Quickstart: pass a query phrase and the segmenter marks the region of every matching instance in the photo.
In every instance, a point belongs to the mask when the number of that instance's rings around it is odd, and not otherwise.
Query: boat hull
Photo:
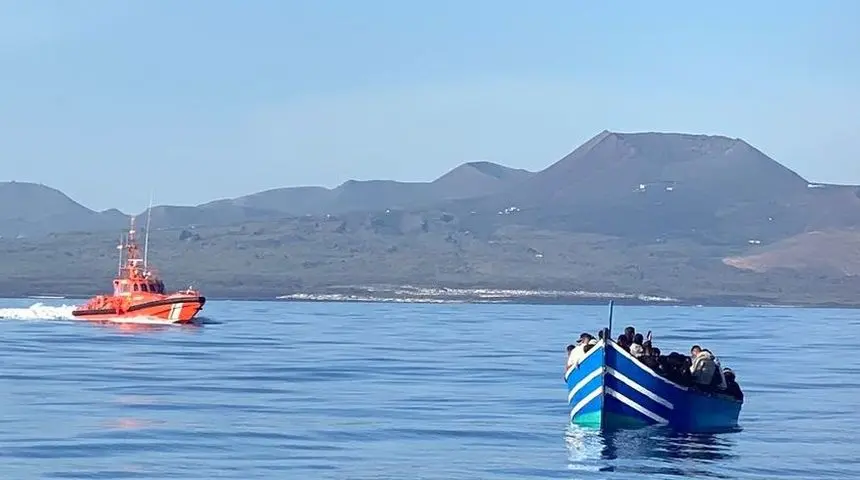
[[[608,428],[632,428],[651,425],[664,425],[680,431],[698,431],[719,430],[737,427],[742,402],[725,395],[709,394],[679,385],[657,374],[633,357],[614,342],[600,342],[588,352],[577,367],[572,367],[565,372],[565,380],[567,384],[571,423],[587,427]]]
[[[112,320],[128,318],[144,317],[158,319],[170,323],[190,323],[203,307],[206,301],[204,296],[169,296],[165,298],[150,300],[138,303],[132,303],[126,308],[118,310],[113,308],[89,309],[83,307],[72,312],[73,316],[84,319],[93,320]]]

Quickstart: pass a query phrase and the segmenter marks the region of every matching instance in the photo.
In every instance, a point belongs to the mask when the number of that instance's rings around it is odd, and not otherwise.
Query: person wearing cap
[[[594,339],[589,333],[582,333],[573,349],[569,349],[569,353],[566,366],[566,370],[573,366],[577,366],[586,352],[585,348],[588,344],[590,339]]]
[[[581,341],[584,341],[585,343],[583,350],[585,354],[586,353],[598,343],[598,339],[594,338],[593,336],[589,334],[585,334],[586,336],[585,337],[581,337]]]

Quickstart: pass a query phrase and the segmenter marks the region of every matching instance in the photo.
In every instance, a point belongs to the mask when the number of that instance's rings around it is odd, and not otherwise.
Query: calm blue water
[[[48,314],[7,308],[28,307],[36,300],[0,300],[0,387],[0,478],[365,479],[416,479],[635,478],[644,473],[653,478],[815,479],[860,478],[860,463],[857,428],[860,421],[860,312],[832,310],[616,307],[616,326],[632,325],[655,331],[655,343],[664,351],[686,351],[693,342],[706,345],[735,370],[748,398],[741,416],[742,431],[715,435],[673,435],[658,428],[610,435],[568,427],[563,347],[583,331],[597,331],[606,316],[606,307],[342,304],[210,302],[204,313],[213,323],[197,327],[175,327],[144,330],[58,320],[21,319]]]

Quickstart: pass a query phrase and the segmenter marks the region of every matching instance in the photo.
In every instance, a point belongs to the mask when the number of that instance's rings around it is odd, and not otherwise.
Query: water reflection
[[[193,332],[197,331],[205,325],[218,323],[211,320],[198,318],[193,320],[189,323],[167,323],[162,320],[154,320],[143,317],[137,318],[118,320],[87,320],[90,324],[113,329],[122,333],[142,333],[166,331],[178,331]]]
[[[662,478],[685,477],[708,478],[731,478],[721,471],[723,465],[735,458],[732,431],[717,433],[679,433],[663,427],[656,427],[628,430],[612,430],[602,431],[570,425],[566,431],[565,441],[568,452],[568,470],[585,472],[603,472],[610,474],[617,474],[617,478],[627,478],[644,474],[658,475]]]

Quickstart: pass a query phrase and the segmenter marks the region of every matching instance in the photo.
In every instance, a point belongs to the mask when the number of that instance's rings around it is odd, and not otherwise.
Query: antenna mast
[[[121,276],[122,271],[123,255],[124,254],[122,254],[125,242],[123,233],[121,233],[120,236],[120,242],[117,248],[119,251],[118,272],[117,275],[118,277]]]
[[[148,214],[147,219],[145,237],[143,266],[144,276],[147,272],[148,258],[148,248],[150,232],[151,216],[151,212],[153,196],[151,191],[150,196],[149,205],[147,210]]]

